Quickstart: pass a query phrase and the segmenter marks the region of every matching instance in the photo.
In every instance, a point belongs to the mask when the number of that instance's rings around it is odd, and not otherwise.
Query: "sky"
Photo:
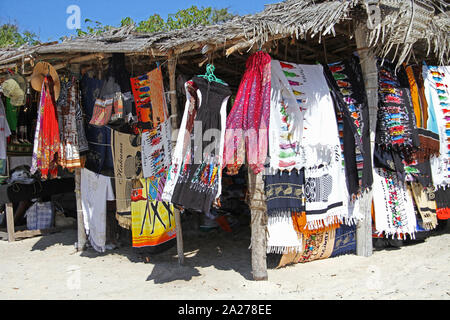
[[[130,17],[136,22],[143,20],[156,13],[164,19],[171,13],[175,13],[179,10],[188,8],[194,5],[198,7],[228,8],[228,12],[241,15],[252,14],[263,10],[265,4],[280,2],[281,0],[195,0],[103,0],[16,0],[12,1],[0,0],[0,24],[11,23],[18,25],[20,32],[29,31],[37,35],[40,41],[57,41],[63,36],[68,36],[76,34],[75,29],[69,29],[67,23],[69,19],[69,26],[74,24],[73,16],[75,12],[71,10],[67,11],[70,6],[74,5],[78,6],[82,30],[86,30],[85,18],[94,21],[99,21],[104,25],[119,26],[122,18]]]

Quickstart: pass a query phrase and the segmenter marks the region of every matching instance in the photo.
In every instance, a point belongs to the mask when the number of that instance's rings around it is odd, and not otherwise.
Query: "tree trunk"
[[[255,175],[249,167],[248,172],[248,184],[249,196],[248,201],[251,211],[251,236],[252,268],[253,280],[268,280],[266,255],[267,245],[266,230],[267,232],[267,213],[264,190],[263,171]]]
[[[377,118],[378,102],[378,78],[376,62],[376,58],[371,50],[367,46],[367,38],[368,30],[365,24],[358,24],[355,31],[355,38],[359,55],[368,101],[370,129],[370,155],[373,169],[373,154],[375,142],[375,135]],[[364,214],[364,219],[358,223],[356,233],[357,250],[356,251],[357,255],[367,257],[372,255],[373,248],[372,245],[372,219],[371,215],[372,191],[370,191],[364,206],[361,206],[362,213]]]
[[[76,247],[77,251],[83,251],[85,248],[86,242],[86,238],[87,240],[85,229],[83,215],[81,200],[81,194],[80,190],[81,184],[81,169],[76,167],[75,172],[75,193],[76,197],[77,215],[77,232],[78,236],[77,245]]]
[[[168,59],[169,82],[170,88],[170,101],[172,121],[172,131],[178,128],[177,121],[177,108],[176,85],[176,59],[173,55],[172,50],[169,54]],[[174,213],[176,228],[177,250],[179,264],[182,265],[184,264],[184,253],[182,233],[181,219],[180,214],[180,210],[174,207]]]

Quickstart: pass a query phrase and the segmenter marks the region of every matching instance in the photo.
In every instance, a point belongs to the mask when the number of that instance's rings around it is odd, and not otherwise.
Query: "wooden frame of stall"
[[[170,110],[173,128],[178,128],[180,122],[176,90],[176,72],[199,72],[206,62],[213,63],[221,78],[236,89],[244,72],[246,56],[257,50],[266,50],[276,59],[292,61],[298,63],[333,62],[344,58],[355,51],[359,54],[369,103],[371,151],[374,147],[377,106],[377,73],[375,57],[389,57],[400,62],[420,58],[428,58],[435,63],[443,64],[449,61],[450,36],[445,1],[415,0],[407,3],[391,1],[330,1],[288,0],[281,3],[266,6],[265,10],[257,14],[235,18],[220,25],[195,27],[181,30],[148,34],[135,33],[133,25],[111,30],[103,34],[86,36],[30,48],[29,52],[24,48],[16,54],[10,52],[3,56],[0,51],[0,71],[15,64],[30,64],[39,59],[53,62],[57,69],[76,64],[94,62],[103,65],[110,53],[121,52],[126,54],[132,67],[141,64],[148,66],[154,63],[168,62],[167,67],[170,97]],[[252,271],[254,280],[267,280],[266,247],[266,225],[267,221],[262,174],[254,175],[249,171],[248,184],[251,196],[248,200],[252,215],[251,228]],[[363,208],[365,216],[357,225],[357,256],[372,256],[372,234],[371,207]],[[78,235],[77,250],[84,250],[86,242],[81,208],[80,185],[80,169],[76,169],[75,175],[78,225]],[[184,263],[183,240],[179,210],[175,209],[178,260],[180,265]]]

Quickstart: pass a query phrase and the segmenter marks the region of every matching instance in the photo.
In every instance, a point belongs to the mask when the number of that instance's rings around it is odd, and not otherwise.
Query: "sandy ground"
[[[293,299],[395,299],[429,299],[450,300],[450,232],[449,228],[421,242],[391,250],[376,250],[370,258],[349,255],[275,269],[280,256],[268,255],[268,281],[253,281],[251,275],[251,259],[249,245],[250,230],[243,227],[232,235],[219,231],[184,236],[186,264],[178,267],[175,247],[151,257],[149,262],[145,263],[144,257],[129,246],[125,246],[100,254],[90,249],[83,252],[75,252],[76,230],[71,229],[58,233],[14,242],[0,241],[0,299],[168,299],[172,300],[185,299],[256,299],[260,300]]]

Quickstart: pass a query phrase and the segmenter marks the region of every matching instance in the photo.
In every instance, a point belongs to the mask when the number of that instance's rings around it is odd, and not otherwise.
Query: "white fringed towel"
[[[392,236],[405,237],[407,233],[414,238],[417,223],[411,194],[409,194],[405,186],[398,181],[396,173],[388,172],[384,169],[376,168],[374,170],[373,197],[375,213],[375,222],[376,230],[379,234],[383,233],[387,236]]]
[[[291,252],[302,252],[302,242],[294,228],[292,220],[290,213],[282,216],[278,216],[268,217],[268,223],[267,227],[268,231],[267,248],[267,253],[274,253],[281,254]]]

